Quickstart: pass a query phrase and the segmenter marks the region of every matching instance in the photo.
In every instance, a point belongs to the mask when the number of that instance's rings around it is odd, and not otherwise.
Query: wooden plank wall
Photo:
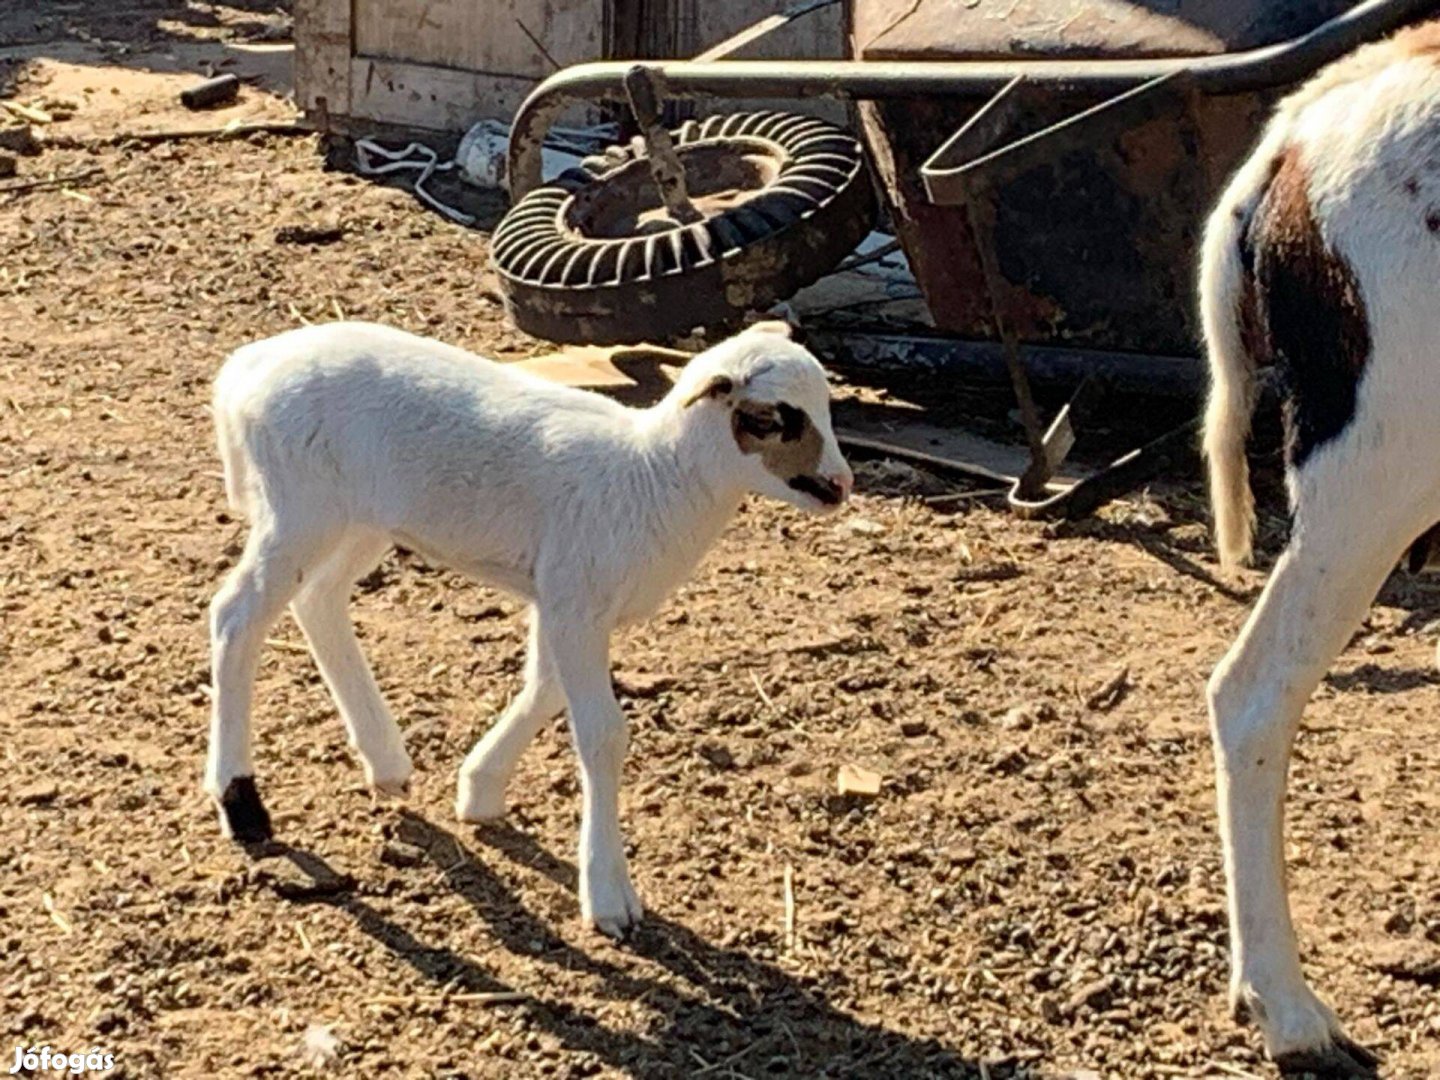
[[[561,67],[604,56],[605,0],[358,0],[354,2],[354,50],[356,55],[475,72],[540,79],[554,69],[525,31],[529,30]]]
[[[787,5],[789,0],[558,0],[295,0],[297,95],[300,105],[322,127],[335,130],[384,124],[457,133],[482,118],[508,119],[531,89],[556,68],[610,56],[691,56]],[[803,58],[841,56],[844,46],[840,4],[784,28],[740,55]],[[806,109],[841,118],[844,110],[829,102],[807,103]]]

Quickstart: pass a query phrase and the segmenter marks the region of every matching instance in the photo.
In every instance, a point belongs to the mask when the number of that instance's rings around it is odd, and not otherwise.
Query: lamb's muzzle
[[[375,325],[344,323],[301,329],[239,349],[216,380],[214,410],[229,499],[252,523],[244,553],[211,605],[214,698],[205,787],[220,808],[222,829],[247,842],[269,836],[269,820],[254,783],[249,703],[260,645],[287,604],[302,628],[372,787],[403,792],[412,768],[400,731],[380,695],[347,613],[349,591],[398,543],[529,600],[530,635],[523,688],[461,766],[456,813],[469,822],[502,815],[505,787],[529,741],[565,709],[581,763],[584,800],[579,861],[582,913],[605,933],[620,934],[642,914],[627,872],[618,818],[619,782],[628,734],[609,677],[609,637],[615,625],[651,614],[711,546],[747,492],[764,493],[817,513],[845,500],[854,480],[831,430],[827,379],[816,359],[771,324],[757,326],[692,359],[667,397],[649,409],[630,409],[594,394],[555,385],[454,348]]]
[[[810,495],[823,505],[830,506],[838,506],[847,500],[854,479],[839,480],[823,476],[800,475],[791,478],[786,482],[795,490]]]

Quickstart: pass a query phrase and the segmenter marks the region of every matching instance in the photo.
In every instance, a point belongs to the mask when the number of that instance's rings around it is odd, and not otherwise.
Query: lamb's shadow
[[[661,979],[605,958],[606,945],[585,951],[569,944],[525,908],[504,883],[459,837],[415,814],[405,814],[406,834],[440,873],[445,885],[463,898],[505,948],[544,965],[595,977],[614,1000],[639,1001],[665,1018],[660,1033],[615,1030],[556,997],[532,1003],[527,1019],[552,1034],[568,1049],[594,1053],[610,1067],[640,1078],[688,1075],[699,1068],[729,1076],[726,1060],[747,1075],[842,1076],[1011,1077],[1021,1066],[989,1061],[983,1074],[978,1063],[935,1040],[912,1037],[844,1014],[793,976],[740,950],[720,947],[681,925],[651,913],[624,947],[670,973]],[[359,929],[435,984],[466,992],[507,990],[492,972],[448,947],[430,947],[348,889],[326,895],[324,888],[315,898],[351,915]],[[522,862],[570,889],[575,887],[576,871],[520,831],[493,825],[476,834],[497,854]],[[280,845],[277,850],[319,885],[342,877],[315,854]]]
[[[1400,693],[1433,686],[1440,685],[1440,674],[1431,669],[1386,669],[1372,663],[1364,663],[1348,671],[1332,673],[1325,678],[1326,684],[1340,691],[1367,691],[1373,693]]]

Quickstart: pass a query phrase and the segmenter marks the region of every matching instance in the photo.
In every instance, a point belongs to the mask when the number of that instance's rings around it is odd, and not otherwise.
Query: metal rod
[[[807,345],[839,373],[858,379],[903,376],[921,385],[932,379],[962,378],[1003,384],[1010,378],[1002,346],[995,342],[899,333],[875,333],[817,327],[807,330]],[[1206,366],[1196,358],[1099,351],[1066,346],[1021,344],[1019,353],[1031,383],[1055,389],[1073,387],[1092,375],[1099,389],[1179,400],[1199,401],[1207,384]]]
[[[1197,91],[1210,94],[1238,93],[1292,84],[1361,43],[1440,10],[1440,0],[1367,0],[1346,12],[1291,41],[1247,51],[1214,56],[1124,60],[1023,59],[950,62],[898,61],[657,61],[651,66],[664,78],[670,97],[835,98],[858,100],[926,96],[969,97],[993,95],[1016,76],[1050,89],[1114,95],[1174,71],[1187,71]],[[549,77],[528,96],[515,117],[511,133],[509,172],[512,198],[519,198],[542,182],[541,149],[544,135],[568,105],[599,99],[624,100],[624,78],[631,61],[580,64]]]
[[[684,167],[676,153],[668,130],[663,122],[660,110],[664,92],[662,80],[645,65],[635,64],[625,76],[625,89],[645,146],[645,152],[651,174],[661,199],[672,219],[681,226],[703,221],[703,215],[689,198]]]
[[[931,203],[953,206],[974,194],[981,185],[994,189],[1041,161],[1056,159],[1074,147],[1097,144],[1175,107],[1175,98],[1183,93],[1188,73],[1174,70],[1040,130],[1015,138],[1010,130],[1019,112],[1018,106],[998,110],[993,122],[985,122],[994,102],[1003,96],[1013,103],[1024,77],[1018,77],[920,165],[920,175]]]
[[[977,228],[975,200],[968,195],[962,205],[972,244],[981,267],[983,288],[990,318],[996,338],[1002,342],[1006,366],[1021,415],[1030,454],[1030,464],[1015,484],[1017,493],[1026,498],[1033,498],[1043,491],[1051,471],[1045,448],[1045,434],[1042,429],[1027,373],[1020,358],[1017,339],[1003,317],[997,291],[999,276],[991,246]]]

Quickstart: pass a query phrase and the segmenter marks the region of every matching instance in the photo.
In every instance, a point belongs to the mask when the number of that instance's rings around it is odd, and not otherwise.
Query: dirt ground
[[[622,806],[636,882],[650,913],[635,939],[617,946],[582,929],[574,895],[578,780],[562,726],[546,732],[524,762],[506,826],[462,829],[450,815],[456,766],[518,684],[523,628],[515,601],[399,555],[363,584],[356,606],[363,639],[419,769],[406,804],[372,800],[294,625],[278,625],[260,675],[256,715],[260,780],[284,843],[256,858],[224,842],[199,785],[207,722],[206,606],[244,535],[225,508],[208,415],[209,383],[226,352],[243,341],[342,313],[419,330],[506,359],[548,351],[508,327],[484,276],[485,237],[439,220],[404,193],[326,169],[315,138],[70,145],[21,160],[21,179],[99,170],[82,180],[0,197],[0,1029],[5,1070],[17,1045],[113,1052],[121,1075],[897,1077],[1238,1077],[1270,1075],[1253,1037],[1226,1017],[1223,903],[1202,685],[1241,623],[1262,573],[1231,590],[1214,579],[1196,483],[1155,488],[1079,525],[1024,524],[981,499],[945,515],[901,495],[893,474],[867,468],[856,505],[829,521],[754,501],[691,583],[651,622],[616,641],[616,676],[633,728]],[[1386,1056],[1385,1077],[1425,1077],[1440,1071],[1440,868],[1430,847],[1439,825],[1435,585],[1397,576],[1311,706],[1291,781],[1290,870],[1308,970],[1363,1041]],[[284,15],[197,4],[19,3],[0,13],[0,45],[143,35],[162,21],[223,42]],[[837,769],[850,762],[882,774],[878,798],[836,796]],[[44,102],[44,74],[13,60],[3,77],[19,101]],[[793,936],[786,933],[785,876],[793,880]]]

